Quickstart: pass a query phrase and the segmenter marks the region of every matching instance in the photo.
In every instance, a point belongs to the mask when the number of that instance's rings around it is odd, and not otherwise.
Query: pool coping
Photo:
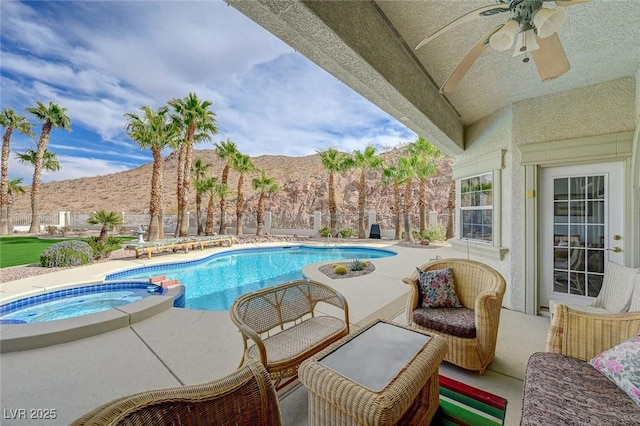
[[[69,318],[46,322],[22,324],[0,324],[0,353],[13,352],[39,348],[86,338],[132,325],[152,317],[173,307],[175,299],[183,293],[183,285],[174,285],[167,288],[166,293],[161,295],[152,295],[141,300],[118,307],[95,313]]]

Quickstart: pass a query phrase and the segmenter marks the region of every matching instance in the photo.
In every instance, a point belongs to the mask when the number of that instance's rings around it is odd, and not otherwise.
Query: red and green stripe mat
[[[483,426],[503,425],[506,412],[507,400],[500,397],[440,375],[439,379],[440,389],[440,407],[430,425]]]

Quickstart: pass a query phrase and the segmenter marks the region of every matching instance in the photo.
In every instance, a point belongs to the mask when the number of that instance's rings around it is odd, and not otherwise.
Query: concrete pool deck
[[[1,424],[8,425],[47,424],[64,425],[104,402],[143,390],[201,383],[223,376],[238,367],[242,351],[242,341],[227,312],[216,312],[171,308],[148,319],[116,330],[70,342],[31,350],[0,354],[0,399],[3,410]],[[350,318],[354,326],[362,325],[377,317],[404,321],[402,315],[407,289],[400,279],[412,273],[414,267],[436,257],[461,257],[449,247],[429,248],[406,248],[384,241],[368,242],[366,246],[392,249],[398,256],[373,260],[377,270],[366,276],[333,280],[317,271],[317,265],[303,269],[307,277],[329,284],[345,296],[349,304]],[[503,309],[496,359],[483,377],[446,364],[441,365],[441,373],[505,397],[509,400],[506,425],[519,423],[523,368],[531,352],[543,349],[549,318],[527,316]],[[100,281],[108,273],[138,266],[197,259],[229,248],[212,248],[185,254],[180,253],[144,259],[119,260],[72,269],[1,284],[1,299],[25,291],[42,291],[56,286]],[[306,402],[303,393],[295,392],[281,401],[284,425],[306,424]],[[56,420],[29,419],[29,409],[56,410]],[[283,245],[282,243],[237,244],[230,249]],[[524,344],[509,339],[522,339],[522,326],[527,328],[527,338]],[[25,409],[26,418],[14,418],[21,415]],[[353,246],[365,246],[362,242]]]

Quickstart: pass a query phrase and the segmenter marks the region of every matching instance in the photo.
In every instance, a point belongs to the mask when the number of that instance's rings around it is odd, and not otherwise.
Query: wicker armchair
[[[201,385],[187,386],[161,390],[147,391],[117,399],[95,409],[72,423],[72,426],[114,426],[215,425],[219,426],[250,425],[268,426],[281,424],[280,410],[276,393],[269,376],[263,366],[258,363],[249,362],[236,371],[224,377]]]
[[[277,389],[287,384],[283,379],[296,378],[298,371],[298,367],[304,360],[320,351],[332,343],[349,334],[349,318],[347,302],[342,295],[327,285],[311,280],[296,280],[244,294],[235,300],[230,310],[230,316],[242,335],[244,346],[244,354],[241,365],[249,358],[260,361],[266,368],[275,384]],[[334,315],[337,307],[340,318],[321,312],[316,308],[323,305]]]
[[[611,313],[607,314],[588,312],[575,309],[565,305],[557,305],[547,336],[546,351],[560,354],[565,356],[587,361],[596,355],[619,344],[637,335],[640,331],[640,312]]]
[[[455,324],[445,324],[442,328],[436,329],[417,324],[414,320],[414,311],[425,309],[421,307],[421,295],[419,287],[417,271],[402,281],[410,286],[411,290],[408,296],[406,307],[407,325],[445,337],[449,348],[444,360],[469,370],[477,371],[482,375],[487,366],[494,358],[502,301],[506,288],[506,283],[502,275],[488,265],[475,261],[463,259],[437,259],[419,267],[422,271],[443,269],[448,267],[452,268],[456,293],[463,307],[472,310],[473,323],[469,324],[473,337],[462,337],[452,334],[448,330]],[[452,315],[452,323],[457,322],[461,319],[455,309],[451,309]],[[430,309],[434,311],[442,308]]]

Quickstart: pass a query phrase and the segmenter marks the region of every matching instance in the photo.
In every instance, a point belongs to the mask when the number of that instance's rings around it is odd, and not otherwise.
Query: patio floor
[[[42,421],[9,418],[19,409],[56,409],[57,419],[46,424],[66,424],[98,405],[118,397],[148,389],[201,383],[221,376],[237,369],[242,350],[241,339],[227,312],[199,311],[173,308],[147,320],[124,328],[72,342],[32,350],[2,354],[0,358],[0,397],[3,410],[2,425],[42,424]],[[400,280],[411,273],[414,267],[436,257],[460,257],[450,247],[430,248],[408,248],[381,241],[370,245],[386,247],[398,252],[398,256],[375,260],[376,270],[369,275],[347,279],[332,280],[317,271],[317,266],[304,268],[305,275],[333,286],[347,298],[354,327],[365,324],[378,317],[404,322],[404,303],[407,287]],[[483,377],[444,363],[440,367],[441,374],[508,398],[507,425],[519,425],[524,368],[531,353],[543,349],[549,318],[528,316],[504,309],[502,314],[496,358]],[[42,284],[101,281],[105,273],[141,265],[200,257],[225,249],[214,248],[203,251],[154,257],[150,260],[143,259],[121,260],[69,270],[2,284],[2,293],[8,294]],[[302,387],[280,400],[284,425],[306,425],[306,393]],[[232,248],[251,247],[255,245],[243,244]]]

